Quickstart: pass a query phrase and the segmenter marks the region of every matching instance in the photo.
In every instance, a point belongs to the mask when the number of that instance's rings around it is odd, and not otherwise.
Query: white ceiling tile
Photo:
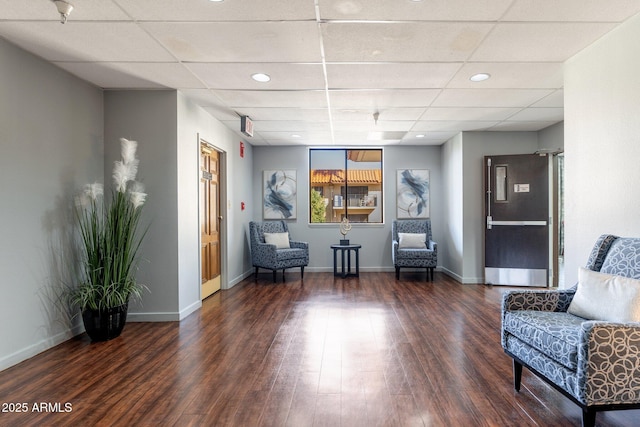
[[[315,19],[315,10],[313,1],[305,0],[272,0],[266,1],[244,0],[238,0],[218,2],[212,2],[204,0],[116,0],[135,20],[152,21],[253,21],[308,20]]]
[[[558,122],[563,120],[564,114],[564,108],[527,108],[510,117],[509,117],[508,121],[538,121],[542,122],[547,121],[553,121]]]
[[[325,91],[267,91],[214,90],[213,92],[220,97],[226,105],[235,108],[249,107],[247,108],[266,107],[294,108],[303,105],[311,109],[327,107]]]
[[[501,121],[506,119],[521,110],[521,108],[496,108],[474,107],[460,108],[462,107],[431,107],[420,118],[420,120],[429,121],[480,121]]]
[[[204,88],[203,84],[180,63],[138,63],[104,62],[92,63],[62,62],[55,64],[60,67],[85,80],[89,81],[98,86],[105,89],[142,88],[174,88],[179,87],[187,89],[198,88]]]
[[[0,0],[1,20],[46,20],[55,21],[59,23],[60,17],[55,5],[49,0],[42,0],[38,1],[30,0],[23,0],[19,1],[11,0]],[[73,0],[74,8],[68,19],[69,23],[83,21],[125,20],[129,18],[127,14],[111,0]]]
[[[243,115],[247,115],[255,120],[269,121],[274,120],[304,121],[317,122],[319,121],[324,122],[329,122],[329,114],[326,108],[309,109],[297,108],[274,108],[270,107],[260,108],[244,107],[239,110]]]
[[[0,22],[0,35],[10,40],[19,46],[49,61],[126,61],[167,62],[175,60],[166,50],[135,24],[124,22],[78,22],[63,24],[56,22],[24,22],[20,21],[6,22]]]
[[[442,87],[450,80],[460,67],[462,63],[377,63],[355,64],[327,64],[327,77],[329,89],[342,89],[355,88],[373,89],[390,88],[394,89],[411,88],[437,88]]]
[[[498,124],[490,129],[492,131],[518,131],[522,132],[529,131],[536,132],[559,122],[554,121],[546,122],[520,122],[512,121],[514,122],[507,121],[509,122],[502,122]]]
[[[499,123],[496,121],[417,121],[411,130],[412,132],[441,132],[464,131],[468,131],[485,130],[494,126]]]
[[[636,14],[640,6],[640,0],[607,0],[604,8],[602,0],[516,0],[513,5],[503,17],[504,21],[552,21],[611,22],[620,22]]]
[[[339,109],[353,109],[357,110],[367,108],[378,110],[389,108],[412,107],[424,107],[429,105],[436,96],[440,93],[440,89],[417,89],[413,90],[405,89],[400,89],[396,90],[365,90],[349,91],[333,90],[329,92],[330,96],[331,107]]]
[[[378,131],[383,132],[390,132],[401,131],[406,132],[410,130],[414,123],[413,121],[380,121],[376,124],[373,119],[365,121],[333,121],[333,128],[337,131],[349,131],[349,130],[361,132],[374,132]]]
[[[413,145],[428,145],[434,143],[442,143],[446,141],[454,136],[459,133],[459,131],[437,132],[432,131],[424,132],[411,131],[406,134],[402,141],[402,144]],[[418,137],[420,135],[423,137]]]
[[[439,107],[526,107],[534,103],[553,92],[552,90],[538,89],[445,89],[432,104],[432,106]]]
[[[501,23],[497,25],[471,57],[469,61],[500,61],[523,62],[563,62],[599,38],[614,27],[614,24],[606,23],[555,23]]]
[[[321,62],[319,34],[316,22],[292,22],[215,22],[173,23],[153,22],[139,24],[158,40],[181,61],[198,62]]]
[[[391,121],[414,121],[419,119],[424,112],[426,108],[385,108],[377,109],[373,108],[357,109],[344,109],[334,108],[332,111],[332,117],[334,121],[358,121],[373,120],[373,114],[377,112],[380,120]]]
[[[555,91],[532,105],[532,107],[564,107],[564,91],[561,89]]]
[[[559,62],[527,63],[468,63],[461,67],[455,76],[446,86],[448,88],[511,88],[515,87],[522,88],[561,88],[564,82],[563,77],[563,63]],[[470,77],[479,73],[486,73],[491,76],[489,79],[481,82],[471,82]]]
[[[451,62],[467,60],[470,54],[477,48],[494,24],[488,23],[405,22],[401,23],[349,23],[332,23],[322,24],[326,61],[331,62],[383,62],[387,61],[408,62]]]
[[[269,132],[285,132],[294,133],[313,132],[328,131],[327,122],[296,121],[286,120],[271,121],[253,120],[254,126],[254,130],[262,133]]]
[[[185,66],[189,69],[212,89],[240,89],[263,90],[275,90],[324,89],[325,85],[322,64],[295,64],[273,63],[185,63]],[[267,73],[271,78],[270,82],[262,83],[257,82],[250,77],[255,73]]]
[[[466,0],[433,0],[422,2],[404,0],[391,3],[387,0],[319,0],[320,14],[323,19],[350,20],[394,20],[463,21],[498,20],[511,4],[513,0],[472,1]]]

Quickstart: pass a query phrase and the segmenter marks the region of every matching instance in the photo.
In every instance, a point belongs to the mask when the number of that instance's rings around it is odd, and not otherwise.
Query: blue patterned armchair
[[[571,306],[573,301],[582,300],[585,293],[576,298],[576,293],[583,292],[585,281],[581,278],[578,285],[566,290],[510,291],[503,294],[501,342],[506,354],[513,358],[514,387],[519,392],[523,365],[547,382],[582,408],[582,426],[594,426],[597,411],[640,408],[640,322],[632,321],[590,320],[577,316]],[[597,240],[582,274],[587,275],[598,272],[614,276],[594,275],[615,280],[623,278],[640,279],[640,238],[621,238],[610,235],[603,235]],[[631,285],[637,290],[637,282],[622,279],[628,289]],[[597,307],[607,303],[597,299],[592,302]],[[605,312],[612,313],[608,307]]]
[[[437,265],[437,244],[432,239],[430,219],[424,220],[394,220],[392,224],[392,258],[396,273],[396,279],[399,279],[400,267],[427,268],[427,278],[433,280],[433,275],[434,269]],[[416,242],[413,237],[418,234],[424,235],[424,239],[420,239]]]
[[[288,268],[301,267],[301,276],[303,279],[304,271],[304,267],[308,265],[309,261],[309,248],[307,242],[294,241],[287,238],[289,248],[279,248],[274,244],[266,243],[265,238],[265,233],[288,233],[288,228],[286,222],[280,221],[254,222],[252,220],[249,225],[252,263],[255,268],[255,276],[257,280],[259,268],[269,269],[273,271],[273,281],[276,282],[276,274],[277,270],[282,270],[284,279],[284,270]]]

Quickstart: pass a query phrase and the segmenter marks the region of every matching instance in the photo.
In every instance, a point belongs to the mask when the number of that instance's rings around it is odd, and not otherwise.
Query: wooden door
[[[485,214],[486,218],[485,231],[485,283],[496,285],[531,286],[547,286],[549,266],[549,172],[547,157],[533,154],[525,155],[485,156]]]
[[[201,143],[200,166],[200,207],[201,229],[201,249],[202,281],[201,298],[204,299],[219,290],[221,286],[221,276],[220,223],[220,164],[219,153],[204,143]]]

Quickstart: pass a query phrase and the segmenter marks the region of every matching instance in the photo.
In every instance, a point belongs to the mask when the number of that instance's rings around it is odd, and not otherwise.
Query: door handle
[[[488,219],[488,227],[493,226],[546,226],[548,221],[496,221]]]

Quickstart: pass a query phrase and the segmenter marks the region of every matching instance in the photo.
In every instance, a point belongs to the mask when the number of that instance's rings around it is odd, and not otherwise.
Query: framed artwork
[[[429,218],[430,212],[429,187],[429,170],[423,169],[402,169],[397,171],[396,203],[397,209],[397,218],[401,219],[414,218]]]
[[[295,219],[297,216],[297,189],[296,170],[263,170],[263,219]]]

